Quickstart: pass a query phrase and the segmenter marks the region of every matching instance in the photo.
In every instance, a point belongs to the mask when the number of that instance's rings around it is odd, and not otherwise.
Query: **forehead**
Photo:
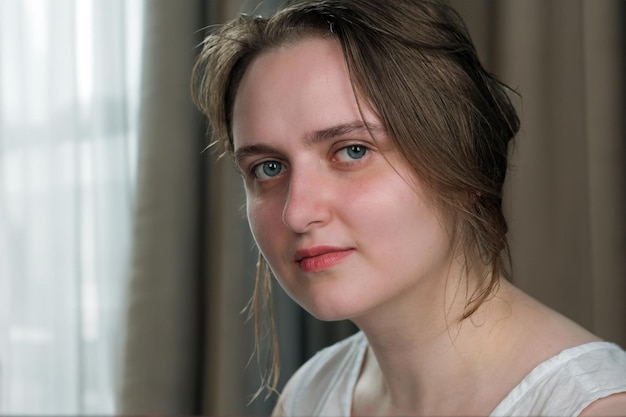
[[[232,126],[235,149],[242,140],[263,136],[272,136],[280,132],[298,135],[308,131],[323,129],[330,125],[335,125],[361,119],[360,113],[348,73],[341,47],[335,39],[315,37],[303,39],[293,43],[266,51],[254,59],[248,67],[236,92],[233,109]]]

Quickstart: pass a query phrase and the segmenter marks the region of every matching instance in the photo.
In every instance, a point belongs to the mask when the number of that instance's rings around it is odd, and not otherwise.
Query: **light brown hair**
[[[314,0],[291,2],[270,18],[243,15],[225,24],[206,37],[193,72],[193,94],[196,104],[208,117],[214,141],[222,152],[233,153],[232,122],[233,104],[239,83],[251,61],[264,51],[313,36],[331,37],[340,42],[357,99],[376,114],[396,147],[428,190],[430,196],[449,221],[453,240],[465,256],[467,270],[479,265],[481,280],[476,291],[467,295],[466,307],[462,318],[468,318],[496,289],[500,277],[508,278],[507,224],[502,211],[502,191],[507,165],[508,144],[519,128],[519,120],[507,94],[507,88],[483,68],[464,24],[456,12],[440,0]],[[255,315],[264,307],[271,310],[271,293],[269,269],[261,256],[252,304]],[[272,366],[262,383],[271,390],[277,388],[277,367]],[[276,355],[271,362],[278,364]]]

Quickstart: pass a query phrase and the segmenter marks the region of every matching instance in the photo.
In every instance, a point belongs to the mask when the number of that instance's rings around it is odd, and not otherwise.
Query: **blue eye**
[[[266,161],[256,165],[253,169],[253,173],[255,177],[262,180],[271,178],[276,176],[280,174],[283,170],[283,166],[280,162],[274,161]]]
[[[364,146],[360,145],[350,145],[341,149],[337,152],[338,158],[345,161],[348,160],[357,160],[362,158],[367,154],[368,148]]]

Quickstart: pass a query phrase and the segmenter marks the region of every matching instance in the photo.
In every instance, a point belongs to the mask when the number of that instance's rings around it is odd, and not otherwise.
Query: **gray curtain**
[[[189,72],[206,26],[234,16],[239,10],[254,10],[260,13],[273,9],[279,1],[255,1],[147,0],[140,156],[134,232],[134,247],[128,304],[128,329],[119,398],[119,414],[202,415],[268,415],[274,400],[247,402],[259,383],[254,362],[247,366],[252,349],[252,324],[245,324],[241,312],[252,292],[256,253],[246,224],[242,185],[227,159],[218,161],[202,149],[207,145],[205,121],[192,106],[189,95]],[[626,346],[626,174],[624,53],[626,4],[618,0],[523,0],[452,0],[468,24],[486,66],[522,95],[515,99],[523,125],[512,152],[512,168],[506,190],[506,205],[514,263],[514,282],[529,293],[598,334]],[[319,323],[302,312],[276,287],[276,311],[282,355],[282,383],[305,360],[318,349],[356,330],[348,323]]]

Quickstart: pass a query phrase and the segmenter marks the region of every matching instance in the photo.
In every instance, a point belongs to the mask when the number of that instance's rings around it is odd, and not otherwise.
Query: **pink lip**
[[[351,254],[355,250],[352,248],[346,248],[327,246],[317,246],[299,250],[295,253],[294,259],[299,264],[300,268],[306,272],[315,272],[323,270],[340,263],[343,259]]]

